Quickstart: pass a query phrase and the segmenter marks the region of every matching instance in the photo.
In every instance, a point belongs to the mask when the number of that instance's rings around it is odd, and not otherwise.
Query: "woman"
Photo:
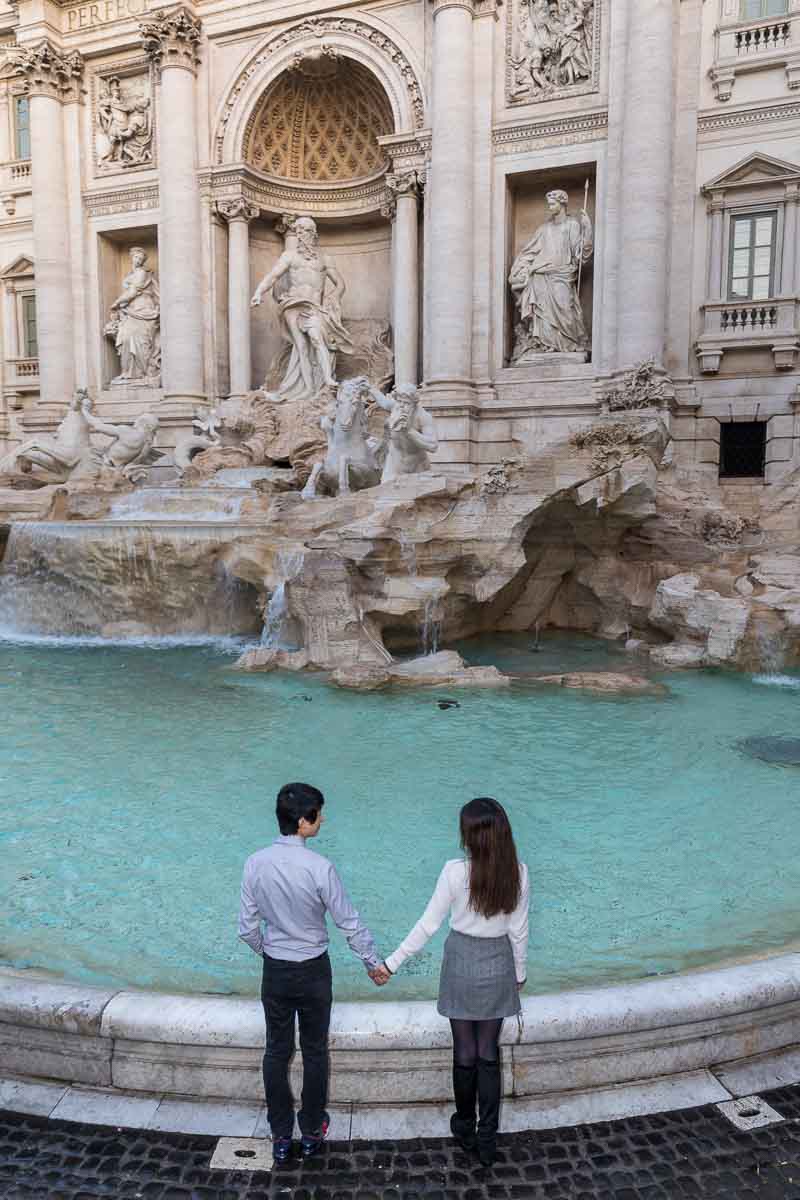
[[[445,944],[437,1011],[450,1019],[454,1044],[453,1077],[456,1111],[451,1120],[451,1131],[464,1150],[477,1150],[482,1164],[489,1167],[495,1159],[501,1090],[499,1038],[504,1018],[520,1013],[519,991],[525,983],[528,934],[529,881],[527,867],[519,862],[509,820],[502,806],[492,798],[479,798],[466,804],[460,814],[461,844],[466,857],[446,862],[424,915],[384,965],[388,973],[394,974],[406,959],[420,951],[451,912],[451,930]],[[479,1115],[476,1139],[476,1098]]]

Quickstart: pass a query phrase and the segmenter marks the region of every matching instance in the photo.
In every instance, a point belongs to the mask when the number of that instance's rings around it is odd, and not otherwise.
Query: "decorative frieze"
[[[84,58],[78,51],[61,52],[46,40],[34,46],[19,47],[9,50],[7,61],[23,79],[26,93],[32,96],[45,96],[65,102],[80,99],[84,67]]]
[[[92,217],[116,215],[120,213],[143,212],[151,213],[159,207],[159,193],[157,185],[150,185],[145,187],[118,189],[99,192],[85,192],[83,199],[88,216]]]
[[[98,173],[112,173],[153,166],[155,149],[152,80],[148,65],[143,71],[141,61],[116,67],[113,73],[107,73],[96,76],[94,105],[96,164]]]
[[[199,20],[185,7],[179,6],[174,9],[158,11],[140,24],[140,31],[145,51],[157,70],[172,66],[194,71],[199,63],[199,46],[202,28]]]
[[[594,112],[544,121],[527,122],[511,125],[497,126],[493,129],[492,138],[496,154],[519,153],[537,149],[543,146],[555,144],[563,145],[594,141],[606,137],[608,130],[608,110]]]
[[[512,0],[508,8],[507,31],[507,75],[506,98],[509,105],[524,104],[583,94],[598,90],[599,83],[602,0]]]

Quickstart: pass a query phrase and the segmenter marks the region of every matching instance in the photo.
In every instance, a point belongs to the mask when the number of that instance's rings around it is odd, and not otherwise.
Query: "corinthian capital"
[[[471,15],[476,16],[492,15],[497,18],[498,11],[504,0],[430,0],[433,7],[434,16],[445,9],[450,8],[462,8],[467,10]]]
[[[186,8],[180,5],[172,9],[158,10],[139,24],[140,32],[145,52],[159,71],[169,67],[178,67],[194,71],[199,61],[199,45],[201,37],[201,22]]]
[[[259,208],[242,197],[238,197],[234,199],[218,201],[216,205],[216,210],[219,215],[229,222],[240,220],[249,222],[257,218],[260,212]]]
[[[412,196],[416,199],[421,194],[422,182],[417,171],[412,171],[388,174],[386,178],[386,188],[396,197]]]
[[[8,52],[8,60],[18,74],[24,78],[27,92],[31,96],[40,95],[64,101],[77,100],[80,96],[84,65],[83,56],[77,51],[64,53],[45,40],[35,45],[18,47]]]

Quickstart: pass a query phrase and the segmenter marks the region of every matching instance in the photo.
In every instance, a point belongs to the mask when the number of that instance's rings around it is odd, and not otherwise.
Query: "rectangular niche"
[[[104,331],[112,315],[111,306],[122,293],[124,280],[132,270],[130,254],[133,247],[140,247],[147,255],[147,269],[159,278],[157,227],[153,225],[104,232],[98,235],[99,291],[102,386],[105,390],[120,373],[121,367],[113,337],[106,336]]]
[[[391,340],[391,228],[383,219],[355,218],[344,220],[323,220],[316,217],[321,252],[342,277],[346,288],[342,301],[342,319],[357,349],[354,356],[337,355],[336,375],[341,380],[361,373],[380,380],[384,362],[389,359],[386,373],[392,375],[390,353],[386,345]],[[285,371],[289,345],[283,336],[279,309],[269,293],[252,313],[254,376],[255,386],[277,387]],[[284,240],[275,227],[278,217],[253,222],[251,229],[251,293],[277,262],[284,249]]]
[[[589,198],[587,208],[592,225],[596,248],[596,196],[597,192],[596,163],[563,166],[514,174],[507,177],[508,195],[507,249],[505,267],[504,362],[506,366],[542,367],[549,364],[570,366],[581,360],[579,355],[565,351],[542,351],[535,354],[535,361],[524,362],[514,361],[514,351],[522,345],[517,336],[519,312],[514,293],[508,281],[513,266],[522,251],[551,217],[547,204],[547,195],[552,191],[564,191],[569,195],[568,216],[579,217],[584,201],[586,181],[589,180]],[[580,305],[588,342],[585,362],[591,362],[592,353],[594,289],[594,256],[583,264],[580,280]],[[560,286],[556,284],[555,299],[564,299]]]

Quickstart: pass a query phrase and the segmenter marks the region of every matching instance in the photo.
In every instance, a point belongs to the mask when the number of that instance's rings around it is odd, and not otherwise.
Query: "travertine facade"
[[[600,412],[637,402],[627,373],[653,359],[647,386],[672,427],[674,470],[715,485],[721,428],[729,419],[766,421],[766,482],[775,483],[800,463],[800,230],[800,0],[185,0],[15,0],[0,9],[0,336],[0,455],[59,426],[75,388],[88,388],[99,420],[126,421],[153,412],[161,444],[172,445],[202,411],[261,387],[278,392],[292,369],[292,321],[279,278],[261,305],[250,306],[255,289],[285,254],[297,255],[296,218],[313,216],[330,279],[342,280],[318,300],[329,316],[322,335],[340,379],[392,342],[396,385],[420,391],[439,438],[434,461],[446,469],[485,468],[563,437]],[[298,338],[316,337],[313,301],[299,312]]]

